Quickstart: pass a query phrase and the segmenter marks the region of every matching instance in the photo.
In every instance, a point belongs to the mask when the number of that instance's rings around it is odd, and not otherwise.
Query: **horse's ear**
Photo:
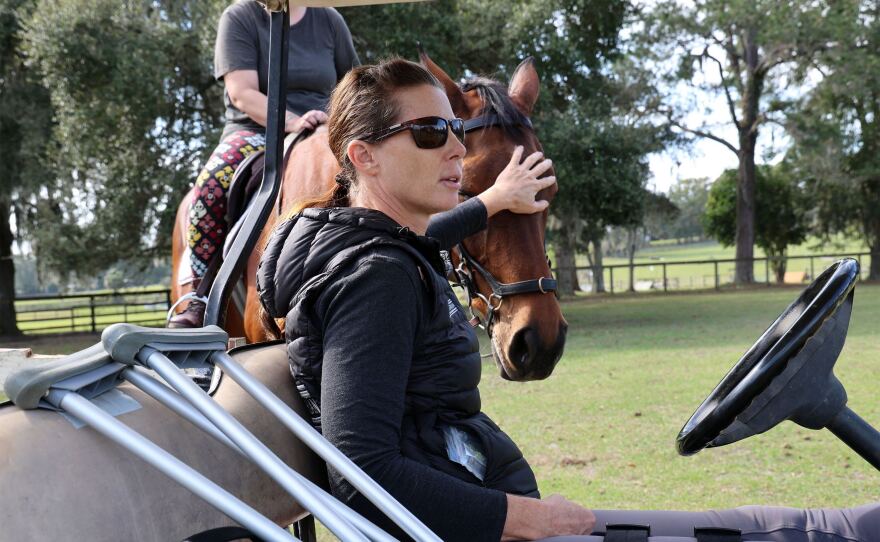
[[[464,96],[458,85],[438,66],[431,60],[419,43],[419,53],[421,64],[433,75],[438,79],[443,86],[452,107],[454,113],[459,116],[464,116],[467,112],[467,108],[465,104]]]
[[[520,110],[527,115],[531,114],[538,97],[540,84],[533,57],[530,56],[521,62],[515,71],[509,85],[508,94]]]

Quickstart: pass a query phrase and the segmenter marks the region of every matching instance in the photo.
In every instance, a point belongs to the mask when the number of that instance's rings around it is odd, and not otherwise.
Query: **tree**
[[[42,160],[41,195],[25,199],[30,211],[22,223],[42,267],[64,274],[74,272],[91,276],[120,260],[148,261],[149,256],[167,254],[176,204],[189,187],[207,147],[214,144],[222,107],[221,92],[210,70],[211,46],[220,3],[185,0],[115,2],[110,0],[65,0],[38,3],[28,18],[21,50],[40,74],[55,113],[49,143],[51,150]]]
[[[803,101],[799,113],[788,126],[796,141],[791,153],[793,165],[806,180],[814,201],[816,233],[827,239],[831,234],[841,233],[863,237],[871,253],[869,279],[880,280],[880,119],[880,18],[880,8],[876,3],[859,2],[852,5],[845,24],[838,27],[839,35],[837,46],[826,51],[817,59],[815,66],[825,77]]]
[[[629,263],[629,282],[628,291],[635,292],[635,274],[634,259],[637,248],[637,241],[640,231],[647,232],[649,225],[674,220],[680,212],[678,208],[667,196],[649,191],[645,189],[642,196],[643,210],[639,221],[630,225],[627,229],[627,255]]]
[[[617,124],[612,117],[606,117],[603,122],[597,122],[601,116],[566,112],[546,122],[542,137],[545,147],[551,149],[557,176],[560,181],[560,192],[551,209],[561,223],[555,244],[560,280],[564,280],[564,273],[574,273],[573,259],[567,262],[561,254],[574,254],[574,248],[580,241],[588,250],[588,256],[593,275],[593,292],[604,292],[601,242],[608,227],[616,226],[627,227],[641,222],[644,203],[645,186],[648,176],[647,153],[657,145],[653,127],[636,127]]]
[[[795,183],[791,170],[784,163],[774,166],[759,166],[756,171],[757,177],[756,244],[765,251],[778,283],[784,282],[787,246],[804,242],[809,231],[807,212],[808,203],[804,191]],[[710,191],[703,222],[707,233],[727,247],[735,243],[736,227],[737,178],[735,170],[727,170],[714,182]]]
[[[48,92],[41,84],[39,75],[20,49],[22,34],[22,14],[33,8],[34,2],[29,0],[0,0],[0,154],[4,159],[3,181],[0,185],[0,335],[19,335],[14,304],[15,294],[15,271],[12,249],[16,236],[20,238],[22,226],[28,214],[28,207],[23,202],[39,189],[42,173],[40,166],[47,149],[46,134],[51,131],[53,113]]]
[[[702,219],[706,206],[711,183],[705,178],[698,178],[694,179],[681,179],[669,188],[668,199],[679,211],[664,232],[668,238],[673,238],[681,241],[695,238],[702,239],[706,236],[703,226]]]
[[[805,74],[803,69],[818,53],[829,46],[840,18],[845,17],[845,4],[825,1],[805,2],[794,0],[699,0],[685,3],[675,0],[663,0],[654,5],[643,39],[654,49],[649,56],[656,65],[663,65],[663,59],[676,58],[679,64],[665,75],[670,91],[667,113],[670,124],[691,135],[717,142],[736,155],[739,166],[737,171],[735,247],[737,259],[735,277],[737,283],[753,283],[753,247],[756,237],[756,167],[755,156],[758,137],[762,127],[769,122],[778,121],[787,104],[780,92]],[[680,83],[699,90],[723,96],[727,106],[727,125],[734,128],[737,134],[735,142],[723,137],[719,128],[708,125],[692,126],[685,119],[687,113],[695,108],[691,104],[676,104],[672,96],[680,91]]]

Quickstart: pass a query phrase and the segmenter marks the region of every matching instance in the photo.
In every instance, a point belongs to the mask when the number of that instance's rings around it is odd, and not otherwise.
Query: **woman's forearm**
[[[523,540],[535,540],[544,537],[546,525],[546,513],[543,509],[545,504],[538,499],[507,494],[507,514],[502,535],[502,541]]]
[[[534,540],[553,536],[576,535],[587,535],[591,533],[595,524],[595,516],[591,511],[558,495],[552,495],[543,500],[507,494],[507,513],[502,535],[502,541],[511,540]]]

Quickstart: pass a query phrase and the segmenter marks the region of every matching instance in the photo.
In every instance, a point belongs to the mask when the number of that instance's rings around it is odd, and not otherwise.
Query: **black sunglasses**
[[[441,147],[446,144],[450,130],[463,145],[465,138],[464,120],[457,118],[448,120],[438,116],[430,116],[403,122],[359,138],[369,142],[378,142],[402,131],[409,130],[417,147],[425,149],[433,149]]]

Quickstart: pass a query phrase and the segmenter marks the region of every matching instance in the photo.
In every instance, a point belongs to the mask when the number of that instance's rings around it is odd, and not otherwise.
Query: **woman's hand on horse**
[[[594,514],[589,510],[558,495],[552,495],[542,500],[507,494],[508,509],[501,540],[535,540],[555,536],[578,535],[588,535],[592,533],[596,520]]]
[[[329,117],[325,112],[318,110],[311,110],[300,116],[288,112],[286,117],[285,130],[286,133],[293,132],[299,132],[308,129],[314,129],[318,126],[327,122]]]
[[[537,194],[542,190],[551,186],[556,183],[556,178],[552,175],[541,177],[552,169],[552,161],[545,158],[542,152],[536,152],[522,159],[524,150],[522,146],[517,146],[512,155],[511,159],[503,171],[499,175],[494,184],[478,196],[486,207],[489,217],[500,211],[506,210],[521,214],[529,214],[544,211],[549,206],[549,202],[545,200],[536,200]]]

